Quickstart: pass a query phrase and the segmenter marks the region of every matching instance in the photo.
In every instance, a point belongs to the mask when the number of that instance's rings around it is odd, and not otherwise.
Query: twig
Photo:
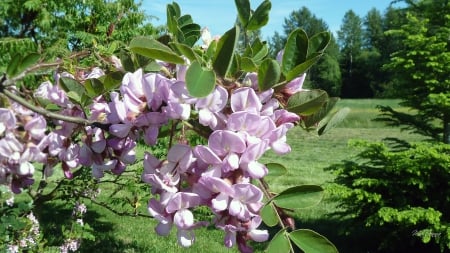
[[[22,79],[28,74],[39,69],[46,68],[55,67],[59,67],[63,62],[60,58],[58,61],[51,63],[39,63],[30,67],[27,68],[19,74],[10,79],[3,79],[0,83],[0,87],[2,88],[15,85],[16,82]],[[68,57],[68,59],[71,59],[88,55],[90,53],[87,51],[81,51],[83,52],[76,53]]]
[[[41,107],[36,106],[32,104],[28,101],[21,97],[15,94],[7,89],[0,90],[0,93],[2,93],[10,99],[16,102],[30,110],[46,117],[49,118],[60,120],[67,122],[78,124],[85,126],[93,126],[98,127],[105,130],[109,129],[110,124],[101,123],[101,122],[92,121],[79,117],[74,117],[60,114],[49,111]]]
[[[153,218],[153,216],[143,214],[139,213],[134,213],[134,214],[126,212],[120,212],[114,209],[105,203],[96,201],[90,198],[85,196],[80,196],[83,198],[88,199],[93,203],[106,209],[119,216],[125,216],[136,217],[136,216],[148,218]]]

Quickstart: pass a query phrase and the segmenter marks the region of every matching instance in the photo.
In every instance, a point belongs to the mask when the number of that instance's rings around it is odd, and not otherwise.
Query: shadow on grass
[[[310,229],[315,231],[324,236],[335,245],[339,252],[345,253],[349,252],[354,253],[370,253],[374,252],[381,253],[390,253],[405,252],[412,253],[435,252],[439,252],[438,246],[434,244],[423,244],[417,236],[417,240],[410,240],[414,236],[413,231],[405,230],[401,231],[400,229],[393,226],[389,227],[378,228],[366,227],[362,224],[358,225],[353,221],[349,219],[344,219],[331,216],[318,219],[313,219],[300,222],[296,224],[298,229]],[[393,243],[391,246],[379,247],[386,241]],[[393,231],[399,233],[392,233]]]
[[[93,209],[90,209],[85,215],[84,222],[89,224],[95,232],[95,241],[83,240],[80,249],[76,252],[95,252],[99,253],[106,252],[110,253],[135,252],[146,252],[137,242],[124,242],[114,236],[114,232],[115,228],[114,223],[103,221],[100,213]],[[47,241],[47,246],[54,248],[62,245],[64,240],[62,232],[62,226],[71,226],[69,224],[72,212],[72,207],[62,202],[57,202],[55,201],[51,203],[46,203],[40,208],[36,212],[39,218],[41,231],[43,232],[45,240]]]

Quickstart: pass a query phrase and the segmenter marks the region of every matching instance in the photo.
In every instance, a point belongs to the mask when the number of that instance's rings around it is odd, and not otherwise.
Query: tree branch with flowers
[[[49,178],[59,163],[66,178],[75,180],[80,172],[90,170],[93,177],[100,182],[105,174],[120,175],[139,160],[143,162],[142,181],[152,187],[148,199],[148,212],[159,222],[155,229],[157,234],[164,236],[175,226],[179,245],[190,247],[195,241],[194,229],[212,224],[224,232],[225,247],[236,247],[242,252],[253,252],[247,241],[263,242],[269,239],[268,231],[259,228],[262,222],[271,227],[279,226],[280,230],[272,239],[268,246],[268,252],[294,252],[294,245],[305,252],[338,252],[333,244],[324,237],[311,230],[295,228],[293,219],[289,215],[293,210],[314,206],[322,199],[323,188],[313,185],[299,185],[277,193],[272,192],[264,179],[269,173],[284,175],[286,168],[280,164],[258,162],[268,149],[280,155],[292,152],[285,134],[296,125],[323,134],[345,117],[348,108],[330,114],[338,98],[330,98],[324,90],[303,90],[302,85],[307,71],[322,55],[330,40],[330,34],[325,32],[309,37],[300,28],[291,33],[284,48],[275,60],[269,57],[267,43],[257,39],[238,51],[239,27],[235,26],[214,41],[207,32],[202,33],[199,25],[194,23],[190,15],[183,15],[177,3],[167,5],[167,34],[159,38],[137,37],[115,59],[115,67],[104,70],[97,67],[82,75],[56,71],[54,83],[44,81],[30,97],[16,82],[37,69],[60,66],[62,62],[42,63],[36,54],[25,56],[9,66],[0,83],[3,105],[0,109],[0,183],[8,186],[14,194],[29,190],[34,181],[35,166],[42,163],[44,175]],[[244,33],[262,28],[268,21],[271,4],[269,0],[264,1],[253,11],[248,0],[236,0],[239,21]],[[135,149],[139,142],[152,147],[165,135],[170,136],[166,159],[159,159],[149,152],[145,153],[143,159],[137,159]],[[213,220],[197,221],[193,213],[194,209],[206,206],[214,215]],[[206,138],[206,144],[192,146],[185,135],[188,130]],[[197,42],[203,38],[203,46]],[[162,132],[162,127],[171,130]]]

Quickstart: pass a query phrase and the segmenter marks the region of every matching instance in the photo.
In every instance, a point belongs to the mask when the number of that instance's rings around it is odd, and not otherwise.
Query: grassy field
[[[330,165],[346,159],[350,159],[359,151],[347,147],[348,141],[352,139],[362,139],[372,141],[379,141],[388,137],[396,137],[412,141],[421,140],[421,136],[406,133],[397,129],[386,127],[381,123],[371,121],[376,117],[377,111],[375,106],[380,104],[398,107],[398,100],[341,100],[337,106],[342,107],[350,107],[351,111],[346,120],[336,128],[319,137],[314,133],[308,133],[299,128],[291,131],[287,136],[293,152],[282,157],[269,152],[262,160],[266,162],[276,162],[285,165],[288,170],[288,175],[277,178],[269,178],[268,181],[273,191],[277,192],[294,185],[305,184],[317,184],[325,187],[333,180],[334,175],[323,169]],[[82,252],[212,252],[237,252],[236,249],[226,249],[223,245],[223,232],[210,228],[199,229],[196,233],[197,240],[193,247],[186,249],[179,247],[173,230],[171,235],[167,237],[159,237],[153,232],[156,224],[154,220],[149,218],[118,216],[103,208],[90,204],[87,221],[97,232],[95,242],[86,241],[82,248]],[[310,228],[328,237],[337,247],[342,252],[362,252],[361,241],[358,245],[358,237],[340,235],[337,228],[341,228],[345,225],[344,221],[336,220],[330,216],[336,209],[336,202],[326,193],[323,201],[317,207],[295,213],[295,217],[299,228]],[[55,204],[48,206],[42,213],[46,229],[56,238],[58,237],[58,219],[54,218],[66,214],[70,214],[71,210],[64,206]],[[254,245],[257,252],[263,252],[265,244]],[[145,213],[145,205],[139,209]]]

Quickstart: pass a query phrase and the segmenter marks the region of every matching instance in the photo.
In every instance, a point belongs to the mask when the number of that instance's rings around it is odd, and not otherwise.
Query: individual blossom
[[[144,156],[144,171],[142,175],[142,180],[147,183],[152,184],[152,193],[160,193],[161,191],[165,191],[174,193],[178,191],[181,175],[185,173],[191,166],[195,160],[191,147],[186,145],[178,144],[168,150],[167,161],[161,162],[151,154],[147,153]]]
[[[222,161],[221,171],[225,173],[235,170],[239,168],[239,155],[245,151],[246,147],[244,138],[240,135],[232,131],[226,130],[218,130],[213,132],[210,136],[208,140],[208,146]]]
[[[226,105],[228,100],[228,93],[226,89],[221,86],[216,86],[214,91],[204,98],[198,99],[195,106],[198,111],[199,115],[199,123],[205,126],[209,126],[211,129],[215,129],[218,125],[220,126],[221,119],[220,114],[223,109]]]
[[[258,114],[260,113],[262,106],[261,102],[257,95],[253,89],[248,87],[244,87],[234,90],[233,92],[230,99],[231,105],[233,112],[244,111],[251,113]]]
[[[303,84],[306,77],[306,73],[305,73],[300,76],[296,78],[295,78],[285,85],[281,91],[281,93],[285,94],[289,97],[296,93],[301,91],[305,89],[303,89]]]
[[[185,120],[189,119],[191,111],[191,105],[195,103],[197,99],[190,96],[187,90],[185,82],[180,81],[176,81],[170,85],[170,91],[165,111],[171,119],[178,119]]]
[[[193,214],[189,209],[197,206],[200,204],[200,198],[197,194],[193,193],[183,192],[179,192],[174,194],[168,202],[165,209],[169,214],[173,214],[173,223],[177,228],[177,236],[179,244],[184,247],[188,247],[192,245],[195,240],[195,236],[193,230],[198,227],[206,225],[204,222],[195,222]]]
[[[263,205],[262,201],[263,195],[262,191],[257,187],[252,184],[248,183],[240,183],[232,185],[233,193],[231,196],[232,200],[230,201],[229,208],[229,214],[238,218],[238,219],[246,221],[251,219],[253,217],[259,215],[259,210]]]
[[[9,109],[5,108],[0,108],[0,136],[1,136],[6,132],[12,131],[17,127],[16,122],[16,118],[14,114],[14,112]]]

